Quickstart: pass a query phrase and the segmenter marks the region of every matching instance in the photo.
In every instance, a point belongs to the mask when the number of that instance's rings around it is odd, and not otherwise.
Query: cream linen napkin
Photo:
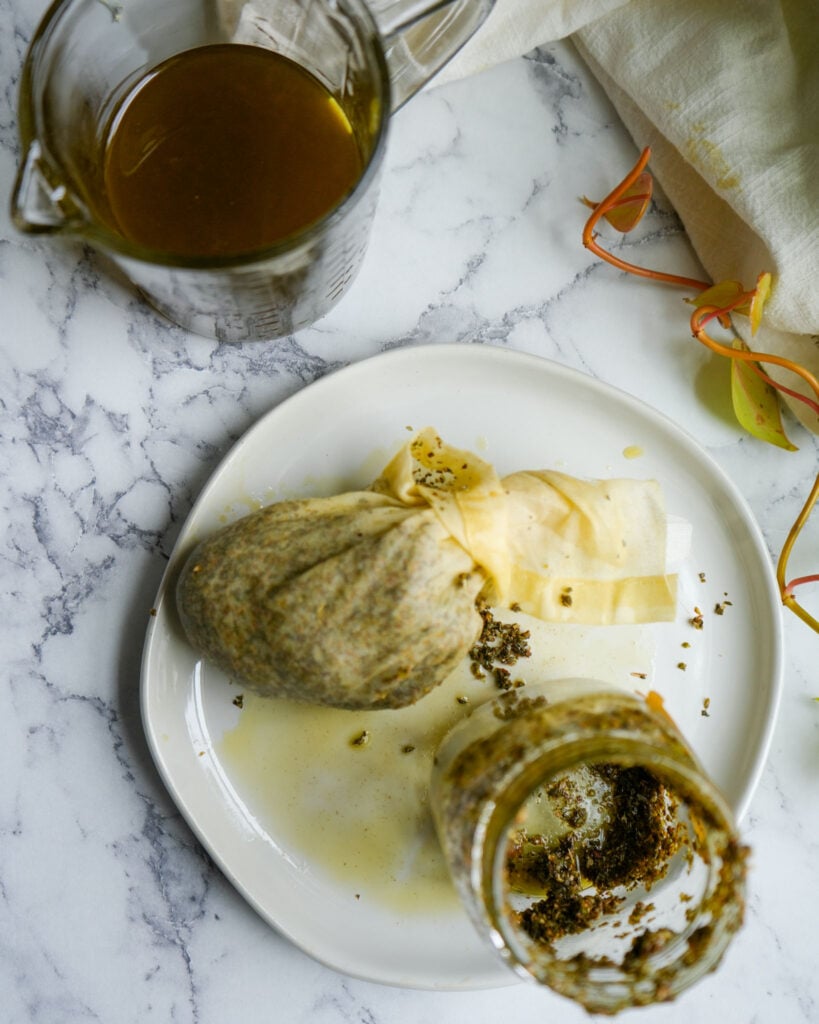
[[[484,26],[436,81],[464,76],[568,34],[610,98],[639,147],[652,146],[651,170],[672,202],[705,269],[713,280],[736,278],[750,288],[763,269],[774,273],[774,286],[754,348],[788,356],[819,375],[819,43],[819,0],[611,0],[597,3],[542,0],[499,0]],[[800,402],[793,409],[809,428],[819,429],[819,419]],[[790,386],[800,386],[790,373],[771,371]]]

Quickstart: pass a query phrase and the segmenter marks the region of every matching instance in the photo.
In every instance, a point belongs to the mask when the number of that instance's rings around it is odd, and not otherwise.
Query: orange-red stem
[[[799,376],[807,383],[819,399],[819,380],[807,369],[789,359],[770,353],[762,353],[747,349],[735,349],[719,342],[709,336],[705,330],[707,323],[731,307],[720,308],[712,306],[704,306],[695,310],[691,317],[691,328],[694,336],[709,348],[725,356],[749,362],[771,363],[787,369]],[[742,303],[737,299],[737,305]],[[772,381],[775,387],[779,386]]]
[[[780,554],[777,565],[777,580],[783,604],[813,629],[819,632],[819,622],[795,600],[794,591],[796,587],[811,582],[819,581],[819,575],[806,575],[787,582],[786,575],[790,555],[796,540],[819,498],[819,474],[787,537]],[[800,365],[780,356],[729,347],[718,342],[706,333],[705,324],[722,312],[716,307],[704,306],[694,311],[691,318],[691,325],[694,336],[702,343],[714,351],[727,357],[753,363],[766,362],[785,367],[805,380],[819,399],[819,380],[809,371]],[[808,400],[812,408],[816,405]],[[771,381],[775,387],[780,386]]]
[[[709,283],[695,279],[648,269],[626,261],[602,248],[596,241],[595,229],[599,221],[608,211],[617,206],[624,194],[634,183],[645,168],[650,158],[650,148],[646,147],[635,165],[626,178],[601,201],[596,206],[586,223],[583,232],[583,245],[600,258],[621,270],[639,276],[701,291],[709,287]]]
[[[752,300],[755,292],[742,294],[725,307],[705,306],[696,309],[691,317],[691,328],[694,335],[701,343],[722,356],[750,363],[754,371],[776,389],[805,403],[819,415],[819,403],[771,379],[758,364],[769,363],[788,369],[803,379],[819,399],[819,380],[805,368],[783,357],[724,345],[709,336],[705,326],[717,317],[724,326],[730,326],[729,313]],[[631,263],[605,250],[598,244],[595,229],[600,219],[609,211],[635,199],[623,196],[643,172],[650,158],[650,148],[646,147],[632,170],[605,198],[595,205],[584,199],[593,210],[584,227],[582,239],[585,247],[606,262],[627,273],[703,292],[711,286],[710,282],[651,270]],[[819,633],[819,621],[802,607],[795,598],[793,592],[796,587],[812,582],[819,582],[819,573],[802,576],[787,583],[785,578],[789,557],[797,538],[819,499],[819,474],[787,537],[777,562],[777,580],[783,604],[813,629]]]

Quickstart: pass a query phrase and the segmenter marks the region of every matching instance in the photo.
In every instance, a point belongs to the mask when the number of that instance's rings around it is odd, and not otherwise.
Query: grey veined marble
[[[630,279],[592,259],[579,242],[585,214],[577,196],[603,194],[633,163],[637,149],[571,46],[561,42],[472,79],[425,91],[394,118],[374,234],[359,280],[337,308],[315,327],[278,342],[228,346],[188,334],[160,320],[89,248],[16,235],[3,204],[0,252],[0,472],[3,518],[0,731],[0,1016],[5,1024],[268,1024],[482,1024],[516,1018],[585,1021],[582,1010],[524,984],[485,992],[430,992],[384,987],[343,976],[313,961],[262,921],[215,867],[175,808],[151,762],[138,713],[139,665],[148,612],[175,539],[197,494],[223,455],[257,418],[289,395],[339,367],[394,347],[449,342],[502,346],[546,357],[639,396],[685,428],[718,460],[746,497],[773,553],[778,550],[816,469],[816,440],[793,428],[800,451],[786,456],[750,440],[732,419],[727,400],[727,370],[691,340],[680,292]],[[816,963],[819,729],[816,636],[787,616],[785,693],[769,760],[742,828],[753,850],[748,921],[720,969],[671,1007],[642,1011],[641,1020],[663,1024],[724,1022],[806,1024],[819,1019],[819,974]],[[0,1],[0,194],[8,197],[19,154],[15,128],[16,95],[24,49],[44,5],[33,0]],[[624,247],[637,260],[695,275],[698,266],[674,213],[660,197]],[[819,560],[815,531],[808,530],[798,557],[807,573]]]

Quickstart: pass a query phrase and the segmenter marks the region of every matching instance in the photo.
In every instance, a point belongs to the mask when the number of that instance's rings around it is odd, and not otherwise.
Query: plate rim
[[[783,614],[770,557],[762,532],[744,495],[711,454],[683,426],[642,399],[589,374],[541,356],[492,344],[475,342],[402,345],[334,369],[275,404],[252,423],[224,452],[187,513],[160,581],[154,603],[154,611],[170,598],[168,592],[189,524],[193,522],[235,459],[277,420],[302,402],[319,400],[325,390],[342,386],[346,378],[364,375],[386,364],[424,360],[469,359],[526,364],[557,379],[564,378],[592,392],[604,393],[671,435],[717,478],[739,512],[760,567],[764,567],[765,605],[770,613],[771,671],[764,724],[760,730],[757,754],[738,797],[732,804],[735,816],[740,822],[748,809],[767,763],[781,703],[784,675]],[[266,923],[315,960],[332,969],[362,980],[401,987],[458,991],[498,987],[520,981],[512,971],[500,964],[502,973],[488,981],[471,979],[465,984],[418,982],[405,978],[398,980],[340,966],[328,957],[317,952],[270,915],[253,891],[237,876],[206,829],[202,827],[180,793],[159,744],[150,712],[151,681],[148,676],[151,651],[160,623],[158,614],[150,615],[142,650],[139,703],[143,730],[152,760],[168,793],[189,827],[231,885]]]

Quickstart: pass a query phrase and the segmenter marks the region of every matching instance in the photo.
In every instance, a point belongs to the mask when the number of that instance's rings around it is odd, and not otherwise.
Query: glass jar
[[[612,1014],[624,1008],[669,1000],[717,965],[743,918],[746,850],[739,842],[731,812],[660,703],[592,680],[570,679],[511,691],[480,707],[451,731],[438,750],[431,786],[432,809],[441,844],[458,892],[473,922],[513,970],[579,1002],[591,1012]]]

